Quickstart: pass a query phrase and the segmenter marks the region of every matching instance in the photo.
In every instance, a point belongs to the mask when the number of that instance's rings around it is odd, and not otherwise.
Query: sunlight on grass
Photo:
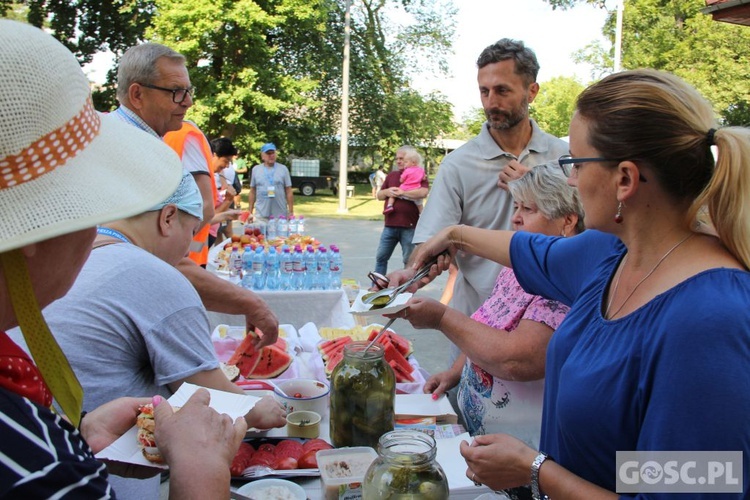
[[[306,217],[315,217],[341,219],[366,220],[383,220],[383,201],[378,201],[371,196],[371,188],[369,184],[355,184],[354,196],[346,199],[348,212],[344,214],[338,212],[340,199],[329,190],[322,190],[316,191],[315,195],[307,197],[299,194],[298,190],[294,188],[294,209],[295,215],[302,215]],[[247,201],[247,187],[242,192],[243,206],[246,207]]]

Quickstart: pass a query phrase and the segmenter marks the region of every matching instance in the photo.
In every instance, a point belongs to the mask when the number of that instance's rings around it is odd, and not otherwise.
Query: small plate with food
[[[237,489],[237,493],[239,493],[255,500],[273,500],[277,499],[300,500],[306,500],[307,496],[305,490],[299,485],[293,482],[287,480],[275,478],[263,479],[248,483]]]

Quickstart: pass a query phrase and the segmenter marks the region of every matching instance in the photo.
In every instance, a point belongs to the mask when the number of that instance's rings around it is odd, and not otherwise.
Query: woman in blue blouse
[[[414,262],[416,266],[444,250],[468,252],[512,266],[524,290],[571,305],[571,310],[550,341],[547,354],[545,395],[540,452],[503,433],[478,437],[462,446],[469,477],[496,490],[530,484],[534,498],[614,498],[618,476],[616,451],[741,451],[744,462],[732,471],[743,486],[731,498],[747,498],[750,487],[750,302],[750,129],[738,127],[718,128],[711,105],[690,86],[671,74],[650,70],[614,73],[581,93],[570,127],[570,155],[558,161],[584,204],[586,232],[571,239],[452,226],[419,247]],[[685,486],[693,493],[679,498],[709,498],[700,482]],[[626,498],[662,498],[664,494],[641,492]],[[716,162],[710,147],[718,147]]]

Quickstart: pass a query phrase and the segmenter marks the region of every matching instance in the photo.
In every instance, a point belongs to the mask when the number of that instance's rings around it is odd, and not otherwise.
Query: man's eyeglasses
[[[188,94],[192,97],[195,92],[195,87],[172,89],[149,84],[141,83],[140,85],[147,88],[159,90],[168,92],[172,93],[172,98],[173,102],[179,104],[183,103],[186,98]]]
[[[566,177],[577,176],[577,170],[578,164],[588,162],[594,162],[623,161],[621,160],[604,158],[600,157],[576,158],[569,155],[563,155],[558,159],[558,163],[563,172]],[[642,182],[647,182],[643,176],[639,174],[639,180]]]

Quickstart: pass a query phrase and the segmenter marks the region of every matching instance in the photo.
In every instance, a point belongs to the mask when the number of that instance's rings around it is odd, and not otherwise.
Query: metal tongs
[[[395,289],[385,289],[373,294],[371,297],[368,297],[368,301],[363,300],[363,303],[370,303],[372,298],[387,295],[380,292],[387,292],[392,293],[391,297],[386,306],[395,300],[396,297],[410,286],[429,274],[431,267],[437,262],[438,256],[436,256],[422,266],[412,278]],[[398,318],[394,317],[389,320],[386,324],[367,346],[364,350],[365,353],[375,344],[395,321]]]
[[[389,301],[384,306],[384,307],[393,302],[397,296],[403,292],[409,287],[423,278],[428,275],[432,266],[437,263],[437,256],[436,256],[422,266],[413,277],[404,283],[397,287],[392,289],[388,288],[373,293],[362,299],[363,304],[372,304],[377,298],[385,296],[390,296]]]

